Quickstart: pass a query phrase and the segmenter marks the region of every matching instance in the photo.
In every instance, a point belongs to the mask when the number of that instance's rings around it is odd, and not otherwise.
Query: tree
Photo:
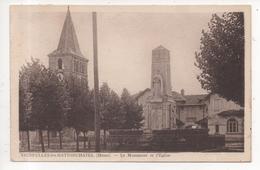
[[[138,129],[142,127],[143,126],[143,122],[142,122],[144,118],[142,115],[142,107],[136,103],[130,95],[127,89],[123,89],[123,91],[121,97],[121,102],[123,111],[125,115],[125,120],[123,128],[126,129]]]
[[[68,90],[64,82],[59,80],[56,73],[51,71],[52,70],[47,70],[47,73],[44,81],[43,82],[41,90],[45,95],[42,96],[44,101],[46,102],[48,107],[47,107],[45,112],[47,120],[48,140],[48,147],[50,143],[49,140],[49,131],[51,131],[55,133],[58,132],[59,134],[59,139],[60,149],[62,149],[62,130],[65,125],[66,116],[68,111],[69,105],[67,104],[69,99]]]
[[[30,110],[31,114],[26,114],[26,121],[28,129],[29,128],[36,129],[40,129],[39,132],[40,140],[43,153],[45,151],[44,146],[42,134],[43,123],[44,125],[45,121],[46,120],[41,118],[45,115],[43,115],[43,105],[40,104],[39,96],[34,92],[38,91],[34,88],[39,86],[42,78],[42,73],[45,69],[46,70],[44,66],[40,64],[38,59],[33,59],[32,57],[31,62],[29,62],[21,68],[20,72],[20,76],[21,84],[25,90],[25,94],[31,94],[31,97],[29,101],[25,103],[25,108],[29,108],[30,106]],[[22,106],[21,109],[20,116],[22,116],[23,112]],[[22,100],[19,102],[23,102],[23,97],[21,96],[20,100]],[[23,95],[21,91],[21,95]]]
[[[208,25],[209,29],[207,32],[202,29],[201,45],[199,51],[195,53],[196,60],[195,65],[203,72],[197,77],[203,89],[205,89],[213,93],[217,93],[228,100],[232,100],[244,107],[244,16],[242,12],[232,12],[230,13],[224,13],[221,18],[216,14],[213,15]]]
[[[94,128],[94,118],[93,97],[93,92],[90,92],[87,86],[85,87],[84,87],[78,83],[76,78],[72,76],[69,81],[69,88],[71,100],[71,108],[69,112],[68,119],[68,125],[73,128],[75,129],[76,135],[76,150],[78,153],[79,149],[79,136],[80,132],[83,132],[84,138],[84,147],[86,146],[85,141],[86,143],[86,136],[85,136],[88,130],[93,130]]]
[[[88,131],[93,130],[94,130],[94,97],[94,92],[92,89],[91,91],[87,88],[85,92],[83,95],[82,100],[84,113],[83,111],[82,116],[82,120],[81,124],[82,126],[81,131],[83,132],[84,138],[84,148],[86,148],[86,135]]]
[[[31,117],[29,106],[30,108],[30,103],[31,99],[30,97],[30,93],[27,91],[26,86],[27,81],[26,72],[24,72],[20,71],[19,74],[19,131],[26,131],[27,133],[27,143],[28,151],[30,151],[30,132],[29,134],[30,127],[29,123],[30,115]]]
[[[109,128],[109,126],[110,122],[108,121],[109,117],[109,113],[110,114],[108,109],[110,102],[110,91],[111,91],[107,83],[103,83],[101,87],[100,88],[100,111],[101,125],[101,129],[105,130]]]
[[[100,88],[100,104],[101,124],[101,128],[103,129],[104,133],[104,146],[106,149],[106,131],[110,129],[116,129],[121,128],[124,121],[124,116],[122,110],[119,96],[112,90],[109,87],[107,83],[103,83],[101,87]]]
[[[42,152],[46,151],[45,150],[43,138],[43,130],[52,130],[61,132],[62,128],[64,124],[64,119],[65,114],[64,109],[64,103],[66,99],[66,90],[63,85],[58,79],[55,72],[45,68],[45,66],[41,64],[39,60],[32,58],[32,61],[23,66],[20,72],[21,74],[20,78],[26,88],[26,95],[30,94],[30,101],[24,103],[28,103],[26,107],[30,107],[29,121],[27,121],[29,128],[33,128],[39,130],[39,135],[41,146]],[[60,134],[60,148],[62,143]],[[48,139],[48,147],[49,145],[49,137]],[[22,99],[21,97],[21,102],[23,102]],[[21,95],[23,94],[21,91]],[[21,111],[23,110],[21,107]],[[28,119],[28,113],[27,116]]]

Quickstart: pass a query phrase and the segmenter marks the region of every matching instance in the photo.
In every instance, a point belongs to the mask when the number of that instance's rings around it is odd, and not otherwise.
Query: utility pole
[[[95,116],[95,150],[96,152],[100,152],[100,120],[99,103],[99,86],[98,69],[98,53],[97,36],[97,25],[96,12],[92,12],[93,31],[93,52],[94,70],[94,98]]]

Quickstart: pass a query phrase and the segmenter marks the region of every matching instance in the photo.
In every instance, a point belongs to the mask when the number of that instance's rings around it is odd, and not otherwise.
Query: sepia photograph
[[[10,53],[11,87],[11,159],[15,161],[137,161],[159,162],[222,161],[251,161],[251,56],[250,52],[251,30],[250,6],[139,6],[34,5],[10,5]]]

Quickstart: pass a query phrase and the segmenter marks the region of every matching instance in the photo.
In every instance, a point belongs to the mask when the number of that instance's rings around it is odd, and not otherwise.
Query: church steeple
[[[80,50],[78,41],[74,26],[72,20],[69,7],[68,6],[66,17],[63,26],[62,31],[60,37],[59,43],[57,49],[50,55],[60,55],[69,54],[79,56],[79,57],[83,57],[83,56]]]
[[[67,77],[73,76],[77,82],[77,84],[86,85],[87,85],[87,69],[88,59],[82,55],[81,51],[80,50],[78,41],[75,29],[72,20],[69,7],[68,7],[66,16],[62,29],[60,36],[60,38],[57,49],[48,55],[49,59],[49,68],[54,71],[58,72],[59,74],[63,74],[65,78]]]

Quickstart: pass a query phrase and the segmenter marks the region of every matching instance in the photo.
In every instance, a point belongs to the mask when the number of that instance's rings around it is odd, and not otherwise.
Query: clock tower
[[[57,49],[52,52],[48,55],[49,57],[49,68],[54,71],[57,72],[57,75],[60,80],[72,78],[75,80],[77,85],[88,86],[87,81],[88,77],[87,70],[88,59],[83,56],[80,49],[77,37],[74,26],[72,20],[69,7],[68,6],[66,17],[64,22]]]

